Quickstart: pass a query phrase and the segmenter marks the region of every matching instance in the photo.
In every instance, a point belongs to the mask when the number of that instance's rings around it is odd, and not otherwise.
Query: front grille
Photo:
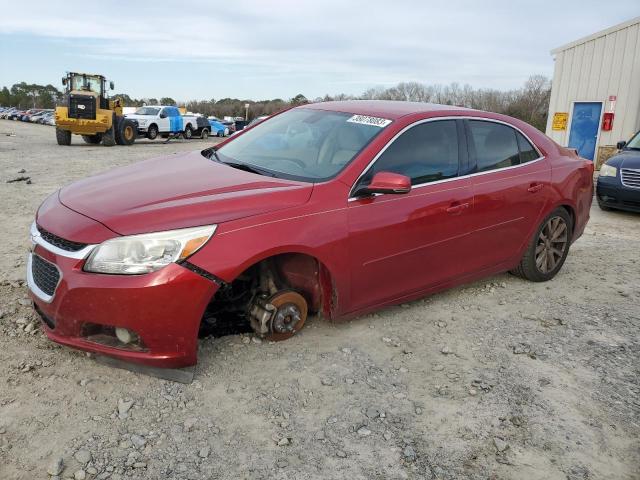
[[[623,185],[628,187],[635,188],[640,188],[640,169],[634,169],[623,168],[621,171],[621,180]]]
[[[87,246],[87,244],[78,242],[74,242],[69,240],[64,239],[38,226],[37,227],[41,237],[48,243],[54,246],[66,251],[75,252],[81,250]]]
[[[37,255],[33,254],[32,257],[32,274],[33,280],[36,285],[41,291],[50,296],[54,295],[56,289],[60,279],[60,273],[56,266]]]
[[[86,119],[96,119],[96,101],[94,97],[81,95],[70,95],[69,102],[68,116],[71,118]]]

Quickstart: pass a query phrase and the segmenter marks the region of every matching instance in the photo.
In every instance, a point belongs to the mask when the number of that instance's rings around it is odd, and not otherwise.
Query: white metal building
[[[640,16],[628,21],[554,49],[550,53],[555,56],[555,64],[546,134],[562,145],[577,149],[582,157],[597,161],[597,167],[614,152],[618,141],[627,140],[640,129]]]

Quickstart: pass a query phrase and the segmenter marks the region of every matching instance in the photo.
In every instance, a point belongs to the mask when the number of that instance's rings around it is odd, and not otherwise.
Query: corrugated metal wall
[[[614,146],[620,139],[628,140],[632,134],[640,129],[640,19],[635,19],[618,29],[613,28],[587,38],[584,42],[575,42],[552,52],[556,54],[548,121],[546,131],[547,135],[560,144],[566,146],[569,138],[572,104],[577,101],[603,101],[604,112],[608,112],[610,107],[609,97],[613,95],[617,97],[613,127],[612,131],[600,131],[596,152],[599,147]],[[565,112],[570,115],[566,130],[560,131],[552,130],[553,115],[557,112]]]

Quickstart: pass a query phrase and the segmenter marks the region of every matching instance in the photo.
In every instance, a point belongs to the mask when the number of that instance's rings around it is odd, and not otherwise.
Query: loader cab
[[[107,82],[105,76],[71,72],[62,78],[62,83],[65,88],[65,103],[69,110],[69,117],[81,119],[96,119],[96,109],[110,109],[108,91],[108,86],[112,91],[114,87],[113,82]]]

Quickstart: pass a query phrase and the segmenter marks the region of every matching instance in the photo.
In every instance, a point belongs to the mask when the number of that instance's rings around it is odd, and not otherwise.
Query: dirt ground
[[[52,344],[43,336],[27,299],[24,277],[28,227],[40,202],[51,192],[74,179],[153,156],[203,148],[209,141],[140,142],[131,147],[87,146],[76,136],[72,147],[57,147],[52,128],[0,120],[0,229],[5,250],[0,259],[0,479],[45,479],[62,468],[60,478],[139,479],[357,479],[639,479],[640,471],[640,215],[601,211],[596,205],[586,232],[573,246],[563,270],[552,282],[535,284],[504,274],[338,325],[311,318],[301,335],[273,345],[245,335],[201,339],[195,382],[183,385],[101,365],[85,354]],[[33,183],[5,181],[28,175]]]

